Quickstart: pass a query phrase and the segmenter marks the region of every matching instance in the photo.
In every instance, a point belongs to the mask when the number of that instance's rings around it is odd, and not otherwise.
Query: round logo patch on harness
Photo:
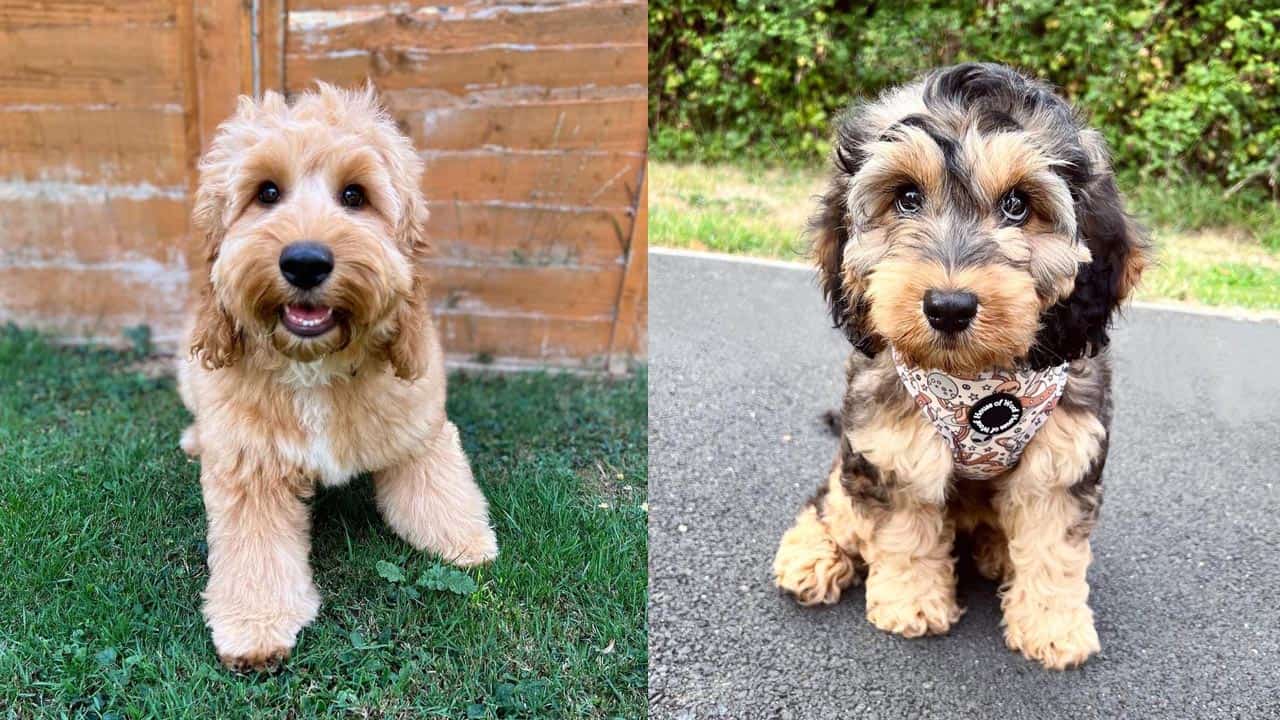
[[[1000,434],[1010,429],[1020,420],[1023,412],[1022,404],[1018,397],[1007,393],[996,393],[980,400],[971,407],[969,419],[969,423],[973,430],[981,434],[991,436]]]

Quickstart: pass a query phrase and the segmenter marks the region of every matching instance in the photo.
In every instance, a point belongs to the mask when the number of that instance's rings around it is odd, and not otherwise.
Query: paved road
[[[1101,524],[1094,537],[1091,598],[1104,651],[1079,670],[1052,674],[1004,649],[994,586],[964,568],[959,591],[968,612],[946,637],[910,641],[880,633],[866,622],[860,586],[831,609],[802,609],[773,589],[769,570],[776,542],[824,473],[835,446],[817,418],[840,398],[843,359],[850,348],[825,322],[824,309],[808,271],[656,254],[650,259],[650,691],[652,718],[797,718],[873,717],[1002,718],[1159,718],[1280,717],[1280,339],[1280,325],[1134,308],[1116,331],[1117,407]]]

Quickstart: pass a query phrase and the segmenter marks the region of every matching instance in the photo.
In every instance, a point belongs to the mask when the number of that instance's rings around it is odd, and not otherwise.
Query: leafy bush
[[[1280,7],[1243,0],[1216,0],[1198,4],[1157,1],[1019,0],[975,2],[853,3],[842,0],[650,0],[650,75],[649,116],[654,156],[662,159],[711,161],[749,159],[777,162],[814,161],[826,151],[830,117],[855,96],[873,94],[933,66],[968,60],[990,60],[1010,64],[1056,84],[1108,138],[1118,165],[1144,182],[1191,176],[1223,185],[1242,183],[1246,196],[1262,200],[1280,172]]]

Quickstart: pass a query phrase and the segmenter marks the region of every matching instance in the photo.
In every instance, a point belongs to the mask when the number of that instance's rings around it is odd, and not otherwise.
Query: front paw
[[[872,601],[869,597],[866,614],[867,620],[880,630],[912,638],[928,635],[946,634],[954,623],[960,618],[964,611],[953,598],[932,594],[925,597],[904,597],[887,600]]]
[[[801,606],[811,606],[819,604],[833,604],[838,602],[843,590],[856,581],[856,569],[853,559],[836,546],[835,542],[820,532],[808,532],[803,522],[788,531],[783,537],[776,555],[773,566],[775,585],[792,596]]]
[[[246,655],[238,655],[226,653],[219,653],[218,656],[221,663],[229,670],[236,673],[245,674],[253,672],[273,674],[279,671],[290,655],[291,649],[287,647],[265,649]]]
[[[236,672],[275,672],[291,654],[299,632],[315,618],[320,604],[318,593],[312,586],[294,598],[292,603],[282,603],[271,607],[265,606],[260,597],[252,607],[235,595],[206,593],[204,613],[219,660],[229,669]]]
[[[1062,670],[1082,664],[1091,656],[1100,651],[1099,639],[1095,629],[1091,610],[1086,606],[1063,609],[1033,608],[1011,606],[1005,612],[1005,639],[1008,647],[1029,659],[1038,661],[1047,669]]]
[[[240,626],[212,626],[213,642],[220,662],[229,670],[239,673],[257,672],[273,673],[279,670],[290,655],[296,641],[297,630],[280,627],[273,628],[263,624],[251,623]]]
[[[494,530],[486,525],[474,532],[455,538],[450,538],[445,546],[439,549],[439,553],[443,559],[452,564],[462,567],[471,567],[485,564],[491,562],[497,558],[499,551]]]
[[[942,564],[937,567],[900,567],[896,565],[873,565],[867,581],[866,618],[879,629],[911,638],[927,635],[945,634],[964,612],[955,599],[955,581],[949,565]]]

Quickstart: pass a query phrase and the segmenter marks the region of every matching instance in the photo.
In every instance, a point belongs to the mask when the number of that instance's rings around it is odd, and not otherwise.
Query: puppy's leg
[[[869,566],[867,581],[867,619],[879,628],[911,637],[946,632],[962,613],[955,601],[954,562],[950,554],[955,531],[942,506],[917,501],[907,492],[894,492],[877,468],[861,454],[853,451],[846,438],[828,481],[783,539],[774,566],[777,586],[792,593],[802,604],[833,603],[854,580],[855,559],[859,557]]]
[[[801,605],[834,604],[839,600],[842,591],[856,581],[855,552],[848,552],[839,545],[825,522],[826,502],[831,490],[831,483],[839,484],[838,467],[797,517],[795,524],[783,536],[775,557],[773,568],[776,586],[792,595]]]
[[[190,381],[187,377],[187,362],[179,362],[178,369],[178,381],[177,385],[180,397],[185,407],[190,411],[193,416],[197,416],[198,407],[194,393],[190,386]],[[198,458],[200,454],[198,423],[193,421],[183,432],[180,439],[180,447],[187,456],[192,459]]]
[[[909,425],[886,425],[860,439],[863,447],[876,447],[874,458],[854,449],[846,435],[841,446],[841,480],[838,496],[843,499],[840,508],[832,507],[829,514],[857,536],[860,552],[869,569],[866,581],[866,616],[876,628],[910,637],[946,633],[963,612],[955,600],[956,579],[951,551],[956,528],[946,509],[945,483],[950,471],[949,456],[934,432],[913,413]]]
[[[1008,541],[1002,531],[987,524],[980,524],[974,528],[971,534],[973,545],[973,556],[978,572],[987,580],[1000,581],[1005,578],[1010,566],[1008,558]]]
[[[1085,573],[1092,557],[1088,538],[1070,536],[1069,529],[1079,518],[1079,506],[1064,488],[1032,501],[1015,493],[1001,502],[1002,518],[1010,534],[1009,556],[1012,567],[1012,577],[1002,596],[1006,643],[1011,648],[1051,669],[1062,669],[1082,663],[1101,648],[1087,601],[1089,591]]]
[[[464,566],[483,564],[497,558],[498,550],[495,534],[489,524],[487,501],[475,481],[454,424],[447,421],[423,453],[414,459],[375,474],[374,479],[378,505],[386,521],[396,533],[416,548],[436,553],[447,561]]]
[[[191,423],[183,432],[180,438],[180,446],[183,451],[189,458],[194,459],[198,458],[200,454],[200,449],[198,428],[197,424]]]
[[[955,600],[956,579],[951,551],[955,530],[943,507],[927,503],[904,502],[895,498],[863,547],[863,556],[869,566],[866,588],[867,619],[879,629],[910,637],[946,633],[963,612]]]
[[[957,533],[967,535],[971,544],[971,553],[979,573],[987,580],[1002,581],[1008,567],[1007,554],[1007,539],[999,528],[999,519],[993,507],[994,485],[987,481],[966,481],[958,478],[947,497],[948,510]]]
[[[1002,599],[1007,646],[1053,670],[1078,665],[1101,649],[1087,600],[1089,593],[1086,572],[1092,558],[1088,535],[1096,516],[1096,480],[1101,471],[1100,439],[1104,432],[1095,417],[1058,410],[1037,436],[995,500],[1001,523],[1008,538],[1008,558],[1012,577],[1007,577]]]
[[[281,478],[256,477],[242,480],[209,468],[214,464],[207,462],[200,475],[208,522],[208,561],[210,576],[204,595],[204,615],[221,662],[235,671],[273,671],[291,652],[298,632],[315,618],[320,602],[308,562],[310,520],[308,510],[300,494],[304,486]]]

